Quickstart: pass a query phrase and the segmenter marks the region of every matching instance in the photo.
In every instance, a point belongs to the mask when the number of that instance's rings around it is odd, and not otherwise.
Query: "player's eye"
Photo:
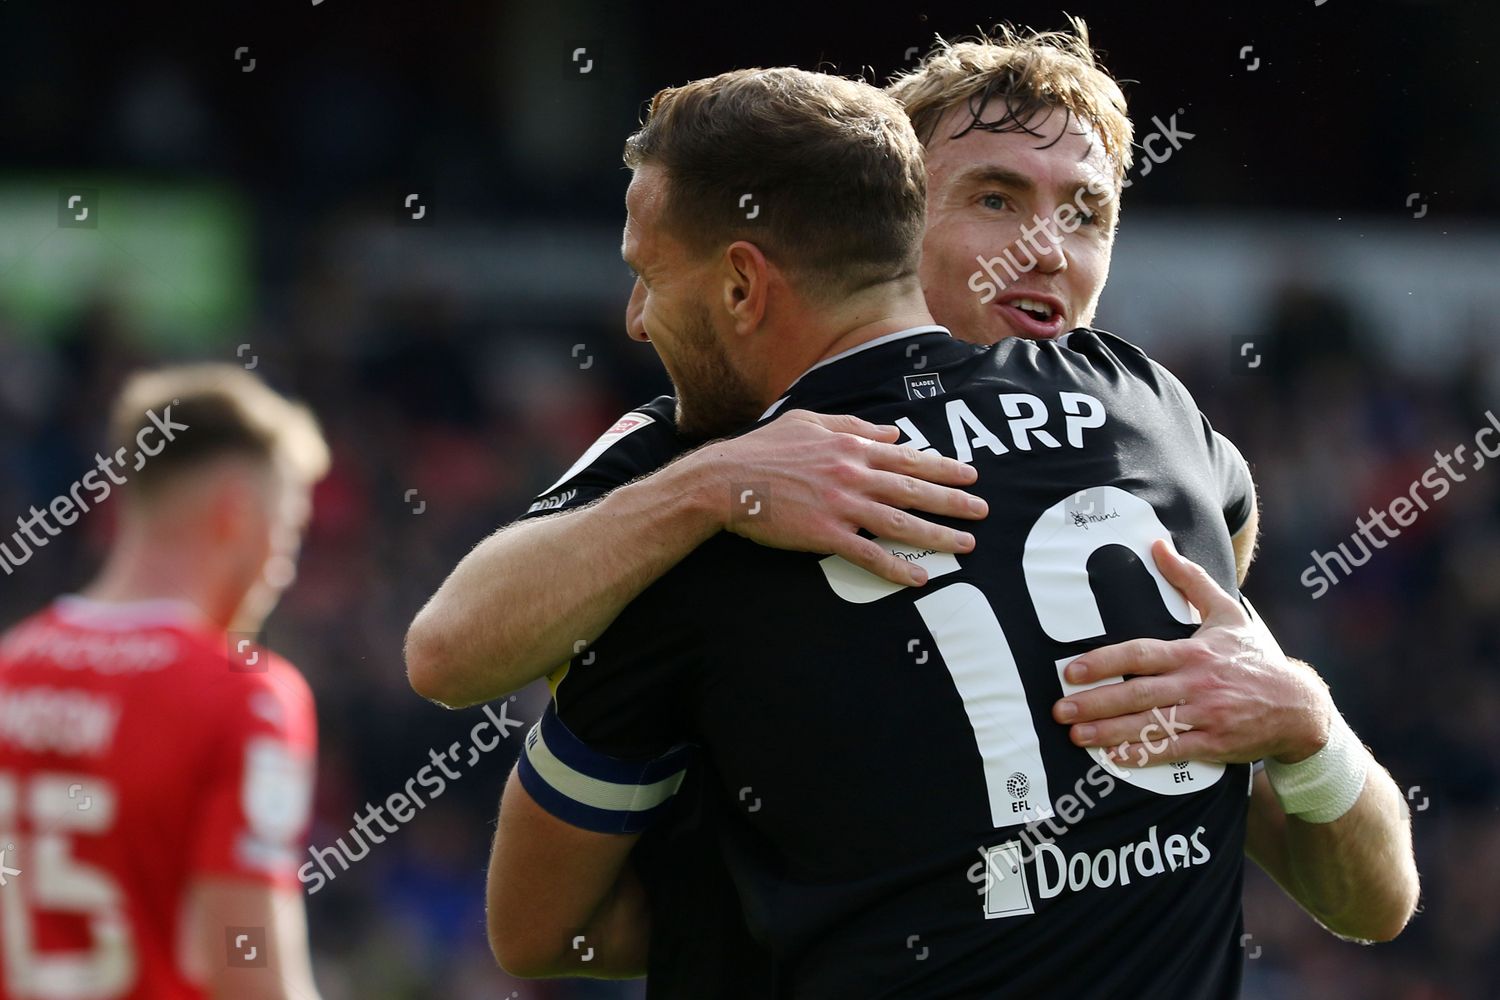
[[[1107,207],[1095,205],[1092,210],[1087,211],[1080,209],[1079,217],[1082,225],[1091,227],[1101,230],[1108,230],[1113,224],[1112,217]]]
[[[992,191],[981,196],[980,204],[989,209],[997,211],[1004,210],[1009,204],[1009,199],[1004,195]]]

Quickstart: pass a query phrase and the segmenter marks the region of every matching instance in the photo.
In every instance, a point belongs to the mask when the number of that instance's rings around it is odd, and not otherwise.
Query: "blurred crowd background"
[[[89,13],[12,0],[0,18],[0,523],[42,504],[92,468],[109,399],[129,370],[174,359],[237,360],[314,406],[334,447],[295,585],[269,623],[265,641],[302,668],[317,693],[322,747],[313,844],[326,845],[483,716],[436,709],[409,692],[400,655],[405,624],[462,554],[517,513],[623,411],[667,389],[652,352],[622,335],[628,276],[617,255],[625,182],[619,146],[656,88],[736,66],[793,64],[885,79],[932,40],[1000,20],[1061,28],[1061,11],[1038,3],[979,6],[716,10],[672,4],[463,4],[450,9],[315,1],[275,11],[237,1],[195,11],[102,5]],[[1179,375],[1252,463],[1262,496],[1262,549],[1245,589],[1289,652],[1319,667],[1349,719],[1410,795],[1424,887],[1422,910],[1398,942],[1369,949],[1333,940],[1247,864],[1246,997],[1475,998],[1500,996],[1500,465],[1477,471],[1319,600],[1299,581],[1311,554],[1345,543],[1368,508],[1382,508],[1500,409],[1500,221],[1490,187],[1500,139],[1492,44],[1499,17],[1476,2],[1308,3],[1240,10],[1078,2],[1130,99],[1139,138],[1174,111],[1195,137],[1126,192],[1116,262],[1097,324],[1142,344]],[[309,900],[318,977],[327,998],[567,998],[639,996],[638,984],[515,983],[494,967],[483,934],[483,869],[512,742],[483,759],[409,825]],[[0,625],[87,581],[111,527],[106,504],[0,580]],[[85,191],[95,226],[65,224],[67,191]],[[533,690],[509,714],[531,722],[542,704]]]

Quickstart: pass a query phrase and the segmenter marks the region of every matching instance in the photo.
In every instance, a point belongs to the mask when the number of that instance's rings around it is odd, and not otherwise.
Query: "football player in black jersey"
[[[840,558],[781,552],[721,533],[652,585],[555,681],[555,705],[532,735],[503,809],[490,880],[496,951],[524,971],[550,971],[555,956],[530,952],[536,926],[569,927],[599,957],[635,896],[619,873],[637,834],[668,808],[695,745],[712,764],[731,869],[752,933],[771,952],[773,993],[791,996],[986,996],[1040,992],[1228,996],[1239,988],[1239,903],[1249,772],[1246,764],[1186,759],[1112,771],[1103,748],[1083,749],[1053,720],[1054,704],[1090,693],[1066,670],[1083,653],[1121,638],[1185,638],[1194,623],[1187,603],[1156,567],[1152,543],[1171,536],[1227,590],[1236,586],[1232,535],[1248,521],[1254,496],[1242,458],[1210,429],[1178,382],[1127,344],[1083,329],[1056,341],[1013,338],[988,351],[963,345],[932,325],[915,275],[919,246],[907,220],[923,214],[926,171],[899,168],[905,135],[852,82],[789,70],[731,73],[659,95],[646,126],[627,147],[631,181],[624,256],[642,276],[628,314],[633,334],[649,332],[679,390],[679,425],[721,435],[790,406],[814,406],[895,424],[911,444],[982,468],[976,488],[993,510],[961,557],[874,538],[890,554],[924,567],[932,584],[918,590],[887,581]],[[776,167],[804,155],[814,190],[844,187],[822,218],[788,195],[807,225],[856,216],[887,236],[855,252],[835,234],[795,245],[774,231],[705,254],[698,229],[717,226],[712,198],[745,182],[728,176],[720,189],[692,172],[706,163],[756,160],[773,198],[789,186]],[[784,125],[775,157],[743,147],[751,112]],[[879,167],[836,145],[847,134],[880,136],[890,147]],[[1161,752],[1196,723],[1157,703]],[[773,513],[777,499],[747,484],[748,518]],[[985,885],[981,903],[966,876],[978,855]],[[1375,765],[1360,761],[1356,800]],[[831,107],[855,117],[830,131]]]
[[[943,253],[990,232],[990,249],[996,248],[995,233],[1015,232],[1029,209],[1039,217],[1053,205],[1078,198],[1088,185],[1056,167],[1070,167],[1089,154],[1089,132],[1077,141],[1044,112],[1063,108],[1104,138],[1100,145],[1108,148],[1112,112],[1129,132],[1117,90],[1112,111],[1109,100],[1081,100],[1076,86],[1042,107],[1017,79],[1037,84],[1046,74],[1012,72],[1017,58],[1065,63],[1069,58],[1090,60],[1079,77],[1087,82],[1092,66],[1087,49],[1064,39],[1032,38],[1000,44],[976,43],[941,48],[915,73],[894,85],[929,145],[930,219],[922,281],[939,320],[951,314],[958,334],[980,342],[1014,334],[1046,336],[1055,331],[1031,329],[1015,313],[1038,312],[1037,321],[1064,316],[1063,330],[1087,321],[1107,270],[1109,238],[1113,231],[1113,209],[1104,198],[1104,226],[1054,246],[1037,244],[1031,272],[1026,269],[1027,253],[1017,240],[1020,256],[1007,255],[1000,267],[1023,263],[1011,294],[998,296],[994,309],[981,309],[985,282],[935,266],[932,262],[964,262],[962,253]],[[1260,778],[1251,818],[1251,854],[1258,838],[1264,850],[1257,857],[1289,891],[1333,929],[1356,937],[1381,938],[1393,935],[1409,915],[1415,880],[1399,796],[1387,796],[1389,781],[1382,773],[1347,819],[1333,825],[1290,822]],[[513,531],[489,541],[468,560],[479,571],[451,580],[425,613],[427,625],[441,624],[446,646],[441,657],[413,657],[413,683],[450,702],[476,700],[527,680],[527,656],[550,657],[547,641],[507,647],[504,642],[538,635],[492,627],[505,602],[488,603],[508,576],[493,571],[507,562],[526,570],[526,578],[513,571],[508,577],[532,588],[531,561],[492,542],[515,542]],[[1189,662],[1198,677],[1229,675],[1248,647],[1270,647],[1259,682],[1264,689],[1273,680],[1282,687],[1270,701],[1296,706],[1298,672],[1262,633],[1247,634],[1240,609],[1226,601],[1211,629],[1208,620],[1195,640],[1144,645],[1132,642],[1090,653],[1091,669],[1163,675]],[[584,504],[671,458],[685,443],[670,440],[670,399],[630,416],[534,506],[538,516]],[[613,564],[585,580],[567,568],[570,551],[554,543],[549,569],[556,584],[602,606],[598,614],[608,621],[622,603],[662,571],[655,557]],[[719,451],[727,462],[734,455],[754,478],[782,483],[779,470],[742,459],[775,451],[771,443],[785,443],[790,429],[803,434],[799,456],[828,445],[838,432],[819,438],[812,431],[834,431],[822,417],[792,412],[759,430],[724,444]],[[1116,705],[1089,704],[1090,693],[1069,700],[1089,718],[1103,719],[1097,744],[1115,746],[1117,735],[1144,729],[1128,717],[1135,710],[1121,700],[1135,697],[1138,680],[1104,688]],[[1160,554],[1162,571],[1182,586],[1192,586],[1194,569],[1167,554]],[[741,517],[741,530],[754,530],[773,545],[789,543],[775,531],[788,525]],[[1243,737],[1237,747],[1221,743],[1206,752],[1247,759],[1270,754],[1246,752]],[[617,503],[614,524],[603,536],[623,543],[636,521],[621,522]],[[606,520],[609,514],[602,503],[557,520]],[[457,648],[450,643],[454,632],[474,636],[476,619],[474,611],[487,622],[477,641]],[[470,659],[499,656],[488,678],[468,669]],[[797,490],[773,490],[784,513],[798,504]],[[1246,725],[1266,747],[1274,746],[1274,727]],[[1388,875],[1388,886],[1369,885],[1372,857]],[[1206,606],[1215,599],[1213,583],[1198,579],[1199,603]],[[456,582],[470,601],[469,607],[451,607]],[[667,432],[659,449],[649,446],[652,425]],[[850,462],[826,468],[848,478],[858,469]],[[1203,738],[1209,727],[1182,735],[1181,747]],[[593,551],[584,549],[571,556],[596,567]],[[1253,519],[1240,533],[1237,543],[1254,539]],[[1325,850],[1331,833],[1345,841],[1337,851]],[[1326,890],[1333,881],[1350,887],[1341,897]],[[869,426],[856,423],[841,428],[870,436]],[[634,447],[640,464],[619,461]],[[1000,114],[995,107],[1022,108],[1024,114]],[[638,503],[646,501],[645,482],[635,489]],[[758,454],[747,445],[759,436],[764,447]],[[436,633],[413,626],[413,639]],[[420,670],[423,662],[441,665],[442,671]],[[1070,732],[1076,742],[1086,742],[1077,726]],[[976,225],[975,216],[988,212],[984,227]],[[631,577],[626,586],[618,585],[621,571]],[[1366,849],[1371,840],[1382,846],[1378,852]],[[665,474],[655,478],[663,488],[669,483]],[[1313,709],[1330,707],[1305,698]],[[556,652],[559,658],[570,649],[570,642]],[[1066,721],[1060,705],[1054,718]],[[595,471],[590,463],[612,467]],[[983,92],[990,101],[972,99]],[[417,642],[418,651],[433,644]]]

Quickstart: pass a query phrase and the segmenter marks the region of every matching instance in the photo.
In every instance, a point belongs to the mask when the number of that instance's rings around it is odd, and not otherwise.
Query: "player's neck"
[[[178,600],[192,605],[207,625],[227,629],[238,606],[230,586],[222,577],[222,559],[196,557],[194,547],[180,543],[155,545],[148,538],[125,531],[112,547],[101,572],[79,593],[90,600],[112,603],[129,603],[158,600]]]
[[[832,325],[821,335],[790,338],[795,349],[782,352],[773,360],[768,381],[769,396],[767,405],[780,398],[793,383],[814,366],[876,339],[916,327],[935,325],[921,293],[892,299],[888,299]]]

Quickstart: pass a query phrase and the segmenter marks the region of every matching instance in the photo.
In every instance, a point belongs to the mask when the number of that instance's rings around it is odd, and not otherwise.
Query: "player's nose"
[[[625,320],[626,332],[630,338],[639,342],[649,342],[649,337],[645,329],[643,316],[644,310],[644,286],[638,278],[634,284],[626,309]]]
[[[1059,234],[1059,242],[1054,243],[1048,238],[1044,238],[1037,241],[1037,269],[1040,273],[1047,274],[1060,272],[1067,269],[1066,253],[1064,247],[1065,235]]]

